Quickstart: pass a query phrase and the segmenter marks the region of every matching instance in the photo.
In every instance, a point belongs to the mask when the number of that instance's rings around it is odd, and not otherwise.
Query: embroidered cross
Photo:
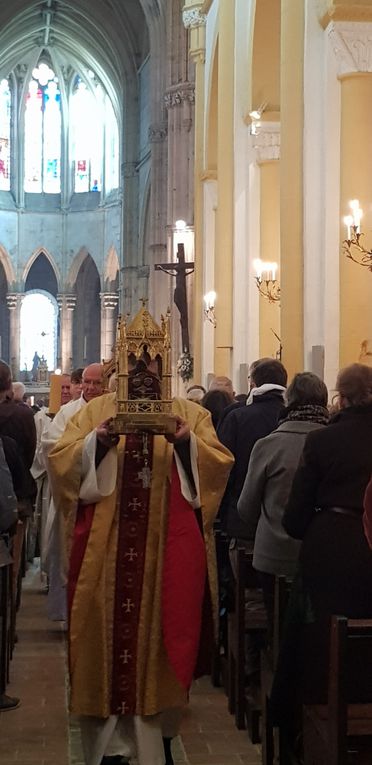
[[[132,657],[132,655],[130,654],[128,649],[125,649],[123,654],[120,655],[120,659],[122,660],[123,664],[127,664]]]
[[[127,503],[129,504],[127,505],[135,511],[142,507],[142,503],[138,501],[138,498],[134,497],[131,502]]]
[[[117,712],[123,715],[129,710],[129,706],[124,702],[123,701],[117,709]]]
[[[146,489],[150,488],[151,484],[151,472],[150,468],[146,465],[138,472],[138,479],[142,481],[142,488]]]
[[[138,554],[133,547],[128,549],[130,550],[124,554],[124,557],[127,557],[130,562],[132,562],[137,556],[138,558]]]
[[[136,608],[134,602],[129,598],[127,598],[122,604],[122,608],[124,608],[126,613],[130,613],[132,609]]]

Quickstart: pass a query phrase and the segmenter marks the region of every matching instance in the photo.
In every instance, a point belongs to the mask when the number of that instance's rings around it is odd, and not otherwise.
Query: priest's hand
[[[114,418],[109,418],[101,423],[96,429],[97,440],[99,444],[100,444],[107,449],[111,449],[113,447],[117,445],[120,439],[119,435],[114,433],[110,432],[110,425],[113,419]]]
[[[175,414],[176,422],[176,430],[175,434],[166,435],[165,438],[171,443],[177,444],[183,442],[188,442],[190,439],[190,428],[188,423],[179,416]]]

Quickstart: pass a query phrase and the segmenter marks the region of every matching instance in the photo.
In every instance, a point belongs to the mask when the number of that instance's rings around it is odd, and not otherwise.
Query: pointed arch
[[[105,290],[112,291],[116,290],[118,286],[118,282],[119,270],[120,267],[117,252],[114,246],[111,246],[109,249],[105,264],[103,281]]]
[[[53,257],[49,251],[44,247],[38,247],[32,254],[25,266],[22,276],[22,290],[24,289],[28,275],[33,265],[39,256],[42,255],[48,260],[50,265],[54,272],[56,279],[58,292],[61,288],[61,276],[58,268]]]
[[[3,267],[7,281],[8,289],[14,288],[16,281],[16,275],[12,264],[11,259],[6,249],[0,243],[0,262]]]
[[[92,258],[93,262],[95,262],[94,259],[89,252],[86,246],[84,244],[79,250],[73,259],[69,269],[66,281],[66,290],[73,290],[81,267],[85,259],[88,257]]]
[[[97,267],[91,255],[85,251],[85,257],[82,258],[73,287],[76,297],[76,307],[74,311],[73,356],[75,366],[84,366],[90,363],[99,361],[100,357],[101,302],[100,297],[100,287],[101,281]]]

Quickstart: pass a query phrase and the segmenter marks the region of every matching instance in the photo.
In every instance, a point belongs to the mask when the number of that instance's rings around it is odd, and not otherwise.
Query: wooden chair
[[[348,620],[344,617],[333,616],[331,623],[328,688],[328,702],[324,705],[305,705],[303,709],[303,724],[304,758],[305,765],[348,765],[352,762],[368,765],[372,762],[372,620]]]
[[[267,629],[267,619],[262,599],[262,594],[257,587],[256,574],[252,566],[253,554],[242,548],[238,548],[235,586],[234,609],[228,616],[228,706],[230,713],[234,714],[237,728],[244,729],[247,725],[250,736],[253,743],[259,743],[259,720],[261,712],[259,700],[246,691],[245,649],[246,641],[246,636],[264,636]],[[249,601],[257,604],[256,608],[249,608]]]
[[[282,636],[286,610],[292,583],[290,580],[283,576],[275,577],[274,618],[272,644],[267,646],[261,653],[261,682],[262,704],[262,761],[263,765],[273,765],[274,761],[280,761],[280,742],[279,731],[273,728],[270,711],[269,701],[274,673],[277,663]]]

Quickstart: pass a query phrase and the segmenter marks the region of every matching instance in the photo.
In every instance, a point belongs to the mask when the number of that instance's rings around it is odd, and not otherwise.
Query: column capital
[[[192,3],[184,6],[182,13],[182,18],[185,29],[193,29],[201,26],[205,26],[207,18],[205,13],[201,12],[202,3]]]
[[[338,72],[339,76],[362,72],[372,72],[372,22],[332,21],[328,26],[326,30],[338,64]]]
[[[20,301],[24,295],[24,293],[8,293],[6,296],[6,300],[7,306],[9,310],[13,310],[17,308],[19,305]]]
[[[104,292],[100,294],[101,304],[103,309],[109,309],[113,310],[117,307],[119,299],[118,293],[112,293]]]
[[[61,293],[57,295],[57,302],[59,309],[65,308],[68,310],[73,311],[76,306],[76,295],[72,293]]]
[[[193,104],[195,103],[195,88],[194,83],[183,82],[172,86],[167,90],[164,99],[165,105],[167,109],[169,109],[181,105],[186,102]]]
[[[262,163],[280,159],[280,123],[262,123],[256,134],[252,134],[252,145],[256,153],[256,159],[258,163]]]

